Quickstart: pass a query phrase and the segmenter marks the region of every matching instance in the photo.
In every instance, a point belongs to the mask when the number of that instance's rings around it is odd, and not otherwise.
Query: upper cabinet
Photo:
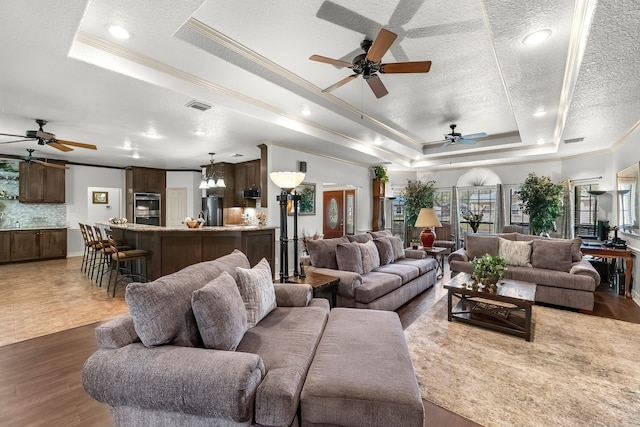
[[[255,200],[244,198],[242,193],[244,189],[253,188],[261,188],[260,173],[260,159],[251,161],[239,163],[235,165],[235,190],[234,194],[236,206],[247,207],[255,207]]]
[[[35,163],[21,162],[19,165],[19,202],[24,203],[65,203],[65,169],[48,167]]]
[[[166,183],[166,173],[164,169],[160,169],[137,167],[128,167],[126,171],[127,187],[134,193],[162,193],[165,191]]]

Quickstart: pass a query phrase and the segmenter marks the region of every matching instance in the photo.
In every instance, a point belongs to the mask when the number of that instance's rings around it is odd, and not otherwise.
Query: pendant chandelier
[[[215,153],[209,153],[210,157],[210,164],[205,166],[205,172],[202,179],[199,189],[221,188],[225,188],[226,186],[223,173],[218,176],[214,169],[214,157]]]

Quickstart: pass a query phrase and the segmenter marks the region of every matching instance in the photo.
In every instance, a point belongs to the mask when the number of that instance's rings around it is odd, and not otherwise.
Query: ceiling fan
[[[445,139],[443,144],[441,148],[454,144],[459,143],[473,145],[478,142],[473,139],[486,137],[488,135],[485,133],[478,133],[474,134],[464,135],[458,132],[455,132],[456,124],[450,124],[451,133],[444,135]]]
[[[21,135],[0,133],[0,135],[21,138],[20,140],[1,142],[0,144],[12,143],[25,141],[36,140],[39,145],[47,145],[64,152],[72,151],[74,149],[68,146],[90,149],[94,150],[98,149],[95,145],[57,139],[55,135],[43,130],[43,126],[47,124],[47,121],[40,119],[35,120],[39,126],[39,130],[28,130],[25,135]]]
[[[23,160],[29,164],[35,163],[38,164],[48,167],[63,169],[69,169],[69,167],[62,164],[52,163],[32,158],[32,153],[37,150],[33,149],[27,149],[28,153],[28,156]]]
[[[381,63],[382,58],[397,38],[397,34],[382,28],[373,42],[366,39],[361,42],[360,46],[365,53],[359,55],[354,58],[351,63],[318,55],[312,55],[309,59],[314,61],[326,63],[341,67],[351,68],[354,73],[322,91],[323,92],[330,92],[355,79],[358,75],[362,75],[377,98],[381,98],[389,93],[380,79],[377,73],[387,74],[394,73],[425,73],[429,72],[431,65],[431,61],[386,63]]]

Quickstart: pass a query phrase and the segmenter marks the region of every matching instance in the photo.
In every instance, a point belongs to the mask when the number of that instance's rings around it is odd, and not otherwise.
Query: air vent
[[[235,158],[239,157],[241,157],[244,155],[242,154],[236,153],[230,156],[233,157],[237,157]]]
[[[198,110],[203,111],[209,110],[212,106],[196,100],[194,100],[186,104],[187,107],[193,108]]]
[[[576,143],[584,141],[585,138],[583,137],[578,138],[568,139],[564,140],[565,145],[566,144],[569,144]]]

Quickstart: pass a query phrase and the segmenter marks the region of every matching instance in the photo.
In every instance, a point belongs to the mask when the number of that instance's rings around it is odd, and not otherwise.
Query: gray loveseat
[[[221,349],[203,348],[204,332],[211,338],[208,327],[221,324],[219,315],[229,307],[228,315],[245,313],[244,307],[220,300],[220,294],[213,294],[215,307],[212,324],[205,324],[194,315],[194,301],[204,301],[204,289],[223,275],[233,289],[238,278],[237,267],[249,269],[249,263],[243,252],[236,251],[216,260],[197,264],[149,283],[132,283],[127,288],[127,302],[132,314],[119,317],[98,327],[96,333],[99,349],[86,361],[82,374],[83,385],[88,394],[97,400],[108,404],[116,426],[209,426],[213,425],[236,426],[256,425],[267,426],[299,425],[298,413],[301,390],[328,318],[329,308],[327,299],[313,299],[310,285],[274,284],[277,306],[255,325],[234,335],[238,326],[232,323],[213,334],[214,340],[223,340],[229,334],[238,337],[237,347]]]
[[[404,250],[402,241],[387,231],[382,231],[331,239],[311,240],[307,242],[308,257],[304,259],[307,271],[314,271],[339,278],[336,306],[385,310],[395,310],[417,295],[434,285],[437,280],[436,259],[428,258],[422,250]]]
[[[452,277],[460,272],[473,273],[471,260],[485,254],[505,256],[509,264],[505,273],[505,278],[537,283],[535,301],[573,308],[593,312],[595,288],[600,284],[600,276],[593,266],[587,261],[583,259],[580,251],[581,239],[551,239],[517,233],[505,233],[493,235],[469,234],[465,236],[464,247],[450,254],[448,258]]]

